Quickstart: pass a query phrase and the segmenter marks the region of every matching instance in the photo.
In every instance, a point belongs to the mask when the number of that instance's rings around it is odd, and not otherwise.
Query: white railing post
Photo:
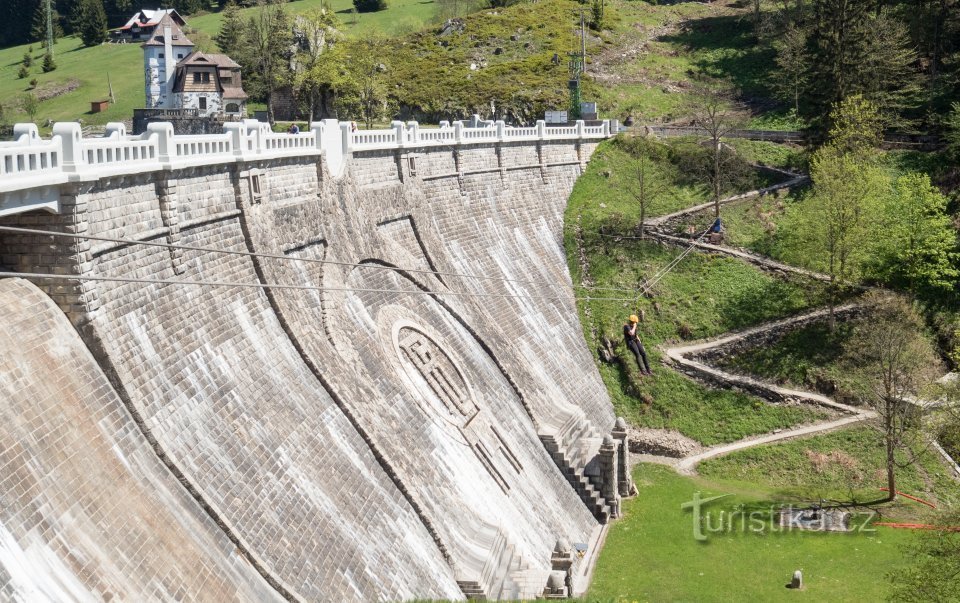
[[[496,137],[498,141],[502,142],[506,140],[505,133],[506,124],[504,120],[497,120],[495,123],[496,133]]]
[[[605,138],[610,136],[610,121],[605,119],[602,123],[602,133]]]
[[[346,153],[352,151],[352,122],[340,122],[339,127],[340,125],[343,152]]]
[[[417,121],[410,121],[407,125],[409,136],[408,140],[415,145],[420,143],[419,125]]]
[[[537,120],[536,125],[536,131],[538,139],[543,140],[546,138],[546,124],[544,120]]]
[[[462,144],[463,125],[462,121],[455,121],[453,125],[454,127],[454,140],[456,144]]]
[[[32,123],[18,123],[14,125],[13,132],[15,141],[19,142],[22,136],[26,136],[28,145],[40,140],[38,127]]]
[[[610,124],[610,133],[613,137],[619,134],[619,121],[616,119],[609,120]]]
[[[78,167],[86,163],[82,147],[82,131],[79,123],[73,122],[59,122],[54,124],[52,131],[54,137],[59,136],[61,140],[62,156],[62,164],[64,171],[71,172],[77,171]]]
[[[585,123],[582,119],[576,121],[576,134],[579,139],[583,139],[585,136]]]
[[[310,128],[315,137],[315,145],[318,151],[322,152],[323,148],[323,138],[324,124],[322,121],[310,122]]]
[[[174,132],[172,124],[168,122],[158,122],[147,124],[147,134],[157,134],[158,156],[158,160],[162,163],[169,163],[172,159],[176,157],[176,149],[173,140]]]
[[[241,122],[228,122],[223,125],[223,127],[226,133],[230,135],[233,147],[233,153],[236,157],[242,155],[244,151],[244,142],[247,136],[247,128],[245,123]]]
[[[391,126],[395,133],[396,141],[398,148],[402,148],[406,146],[405,135],[406,130],[405,125],[402,121],[392,121]]]
[[[127,135],[125,124],[121,122],[110,122],[105,125],[104,138],[108,138],[115,137],[122,140]]]

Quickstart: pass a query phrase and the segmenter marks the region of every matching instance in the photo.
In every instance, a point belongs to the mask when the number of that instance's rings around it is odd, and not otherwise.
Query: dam
[[[617,131],[617,124],[514,128],[499,122],[455,122],[436,129],[397,121],[384,130],[353,130],[349,124],[327,119],[298,134],[277,134],[253,120],[225,124],[224,135],[178,136],[169,124],[152,124],[143,136],[129,136],[122,124],[110,124],[103,138],[83,138],[79,124],[59,123],[45,140],[31,124],[17,124],[14,141],[0,143],[0,295],[4,312],[0,344],[0,600],[243,600],[350,601],[574,596],[584,591],[608,521],[619,515],[620,501],[635,492],[627,470],[627,433],[612,407],[583,337],[562,243],[565,201],[598,143]]]

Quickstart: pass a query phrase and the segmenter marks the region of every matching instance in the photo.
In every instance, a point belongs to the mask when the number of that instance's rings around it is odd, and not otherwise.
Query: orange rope
[[[904,497],[928,506],[934,509],[938,508],[934,504],[910,495],[904,493],[899,491],[896,491],[897,494]],[[887,492],[890,490],[886,488],[880,488],[881,491]]]

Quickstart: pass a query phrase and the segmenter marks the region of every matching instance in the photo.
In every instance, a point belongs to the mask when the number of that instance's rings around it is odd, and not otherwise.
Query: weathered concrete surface
[[[562,249],[562,217],[566,198],[594,144],[543,142],[356,152],[339,180],[309,157],[119,176],[61,188],[61,215],[25,214],[3,223],[133,239],[346,262],[347,266],[226,255],[212,252],[16,235],[0,236],[2,261],[18,270],[116,277],[301,284],[326,287],[323,292],[96,282],[44,284],[44,289],[73,321],[122,398],[136,413],[159,454],[180,472],[194,499],[217,515],[221,528],[283,594],[313,600],[456,598],[479,591],[490,597],[532,596],[543,590],[555,541],[596,542],[599,525],[540,441],[549,436],[571,448],[559,452],[582,473],[613,424],[613,411],[581,335]],[[444,272],[438,275],[382,270],[383,265]],[[488,275],[512,280],[480,280],[449,273]],[[582,574],[595,550],[573,570]],[[489,295],[536,295],[544,300]]]
[[[18,279],[0,280],[0,306],[5,310],[0,327],[0,598],[29,601],[172,599],[191,600],[279,600],[274,591],[166,469],[146,443],[131,416],[60,309],[34,285]]]

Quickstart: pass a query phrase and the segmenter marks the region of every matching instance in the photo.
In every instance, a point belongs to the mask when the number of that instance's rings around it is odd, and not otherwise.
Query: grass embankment
[[[689,117],[683,107],[691,90],[691,76],[696,73],[730,80],[741,93],[741,99],[757,110],[749,124],[753,128],[777,130],[797,130],[805,125],[781,108],[771,110],[771,73],[776,68],[772,50],[767,46],[757,44],[750,6],[746,3],[670,3],[612,2],[616,12],[608,21],[609,30],[603,33],[604,48],[592,56],[591,79],[586,85],[586,96],[597,101],[606,110],[623,121],[629,115],[638,123],[665,122]]]
[[[637,425],[674,428],[708,446],[821,418],[821,412],[809,408],[769,405],[756,398],[731,391],[709,389],[659,364],[660,344],[707,337],[790,315],[823,303],[823,292],[818,284],[804,280],[776,278],[736,259],[693,252],[636,303],[604,300],[579,301],[579,312],[589,347],[597,354],[598,366],[618,412]],[[630,228],[639,215],[635,203],[615,184],[626,158],[615,142],[603,144],[572,191],[566,214],[565,243],[574,284],[581,284],[580,244],[589,263],[589,276],[595,286],[623,288],[622,292],[596,292],[601,297],[632,297],[640,285],[672,261],[682,250],[635,239],[619,239],[600,235],[600,228]],[[655,368],[656,376],[637,382],[632,358],[622,344],[621,326],[631,313],[645,314],[645,320],[640,326],[641,335]],[[684,187],[678,179],[660,198],[659,212],[700,202],[696,186]],[[616,343],[620,362],[609,364],[599,361],[599,350],[606,338]],[[671,174],[670,165],[661,165],[663,174]]]
[[[886,486],[885,450],[880,432],[866,426],[818,435],[812,438],[747,449],[704,462],[698,468],[698,472],[706,478],[749,484],[762,483],[781,499],[816,500],[820,498],[844,501],[872,501],[885,495],[880,489]],[[946,508],[960,506],[960,483],[950,477],[940,458],[934,452],[919,448],[915,451],[917,462],[910,465],[906,453],[898,452],[897,462],[904,467],[897,470],[898,490]],[[931,509],[903,498],[896,506],[883,510],[884,515],[900,520],[922,520]]]
[[[904,564],[902,546],[912,540],[915,534],[881,527],[874,532],[839,533],[817,533],[771,529],[770,509],[778,506],[777,499],[763,483],[767,482],[761,474],[755,482],[725,481],[725,473],[715,470],[712,477],[687,478],[661,466],[639,465],[634,474],[639,490],[638,496],[624,503],[625,517],[611,527],[586,601],[876,601],[885,599],[890,587],[886,575]],[[719,511],[734,512],[739,504],[754,512],[765,528],[761,531],[749,530],[759,525],[748,520],[743,524],[737,515],[730,531],[707,533],[708,540],[700,542],[693,539],[691,511],[681,509],[681,504],[690,501],[695,491],[704,498],[731,493],[735,495],[706,505],[712,527],[720,526]],[[804,590],[794,591],[784,588],[797,568],[804,572]]]

